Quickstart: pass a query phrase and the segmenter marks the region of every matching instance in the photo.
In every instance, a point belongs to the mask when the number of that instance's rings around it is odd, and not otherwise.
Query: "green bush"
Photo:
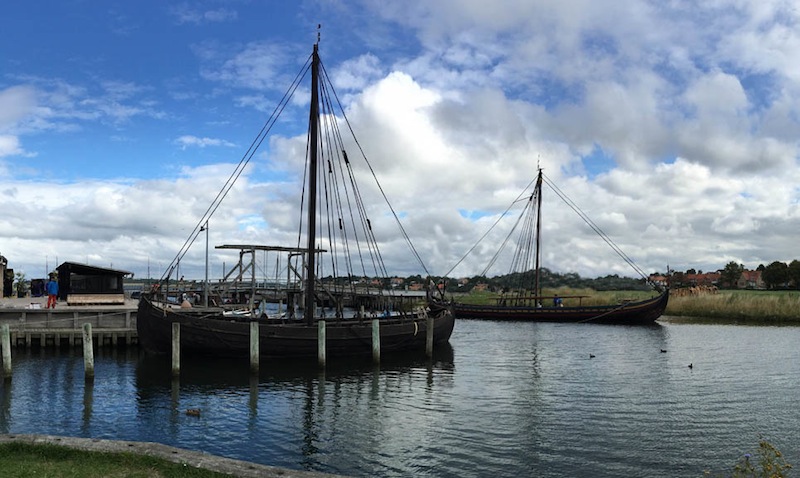
[[[788,478],[792,465],[786,462],[781,452],[773,444],[762,438],[759,442],[759,449],[756,457],[749,453],[742,456],[733,468],[731,475],[719,475],[722,476],[730,476],[733,478]],[[705,476],[718,476],[706,472]]]

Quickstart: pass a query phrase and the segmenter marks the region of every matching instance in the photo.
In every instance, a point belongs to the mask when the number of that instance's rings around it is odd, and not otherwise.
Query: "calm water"
[[[745,452],[756,452],[760,434],[779,447],[791,464],[800,465],[800,410],[796,405],[800,375],[800,328],[665,324],[652,327],[487,322],[458,320],[450,345],[430,361],[423,356],[385,362],[379,367],[350,363],[329,364],[326,371],[279,362],[263,363],[260,377],[249,377],[246,362],[193,361],[185,364],[180,381],[171,381],[168,360],[138,355],[137,351],[98,352],[94,384],[84,384],[81,353],[16,352],[13,379],[0,387],[0,432],[53,434],[156,442],[272,465],[361,476],[562,476],[609,477],[630,476],[701,477],[704,470],[725,471]],[[186,416],[189,407],[202,409],[201,417]]]

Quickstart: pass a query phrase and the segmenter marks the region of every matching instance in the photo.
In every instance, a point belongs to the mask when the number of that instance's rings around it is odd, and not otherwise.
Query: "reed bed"
[[[671,297],[665,315],[671,316],[721,320],[731,320],[739,322],[775,324],[800,324],[800,291],[752,291],[724,290],[714,294],[693,296]]]

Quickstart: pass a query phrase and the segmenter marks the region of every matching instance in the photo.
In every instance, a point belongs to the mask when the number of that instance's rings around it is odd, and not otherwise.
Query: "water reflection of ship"
[[[181,436],[187,423],[186,410],[198,406],[201,420],[211,420],[206,426],[207,433],[222,428],[246,437],[251,436],[255,446],[270,449],[259,455],[265,462],[270,460],[269,455],[278,460],[293,457],[287,466],[320,471],[320,456],[329,453],[331,436],[348,437],[361,434],[363,427],[374,426],[372,409],[383,407],[387,396],[407,395],[408,401],[424,407],[436,390],[445,390],[454,388],[454,350],[447,342],[436,349],[432,357],[427,357],[424,352],[397,354],[382,357],[380,364],[373,364],[369,360],[344,358],[321,368],[313,361],[272,360],[261,366],[257,374],[251,374],[247,363],[233,359],[212,359],[197,357],[182,364],[180,378],[172,378],[169,358],[143,354],[136,365],[135,380],[137,406],[146,417],[149,409],[170,409],[160,427],[171,437]],[[207,450],[213,453],[225,453],[220,450]]]
[[[434,349],[432,357],[427,357],[424,351],[382,355],[379,366],[361,357],[343,358],[322,368],[313,360],[303,361],[276,359],[262,364],[257,375],[251,374],[247,363],[237,359],[210,358],[198,356],[182,363],[179,380],[181,387],[187,387],[205,389],[231,388],[248,386],[255,380],[257,384],[268,385],[272,388],[290,387],[303,383],[310,378],[317,380],[322,376],[328,381],[347,380],[371,374],[375,372],[401,374],[420,369],[443,370],[452,370],[454,366],[454,352],[450,343],[445,343]],[[143,354],[139,359],[136,368],[136,381],[139,394],[149,394],[170,385],[173,380],[171,373],[170,357]]]

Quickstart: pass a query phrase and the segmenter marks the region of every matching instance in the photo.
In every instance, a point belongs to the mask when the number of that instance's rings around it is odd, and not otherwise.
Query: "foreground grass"
[[[733,322],[774,325],[783,324],[800,324],[800,291],[763,291],[741,290],[722,290],[715,294],[692,296],[670,297],[665,315],[694,321]],[[543,290],[543,296],[551,297],[555,294],[564,297],[564,306],[589,305],[611,305],[630,300],[640,300],[654,296],[655,292],[639,291],[596,291],[589,289],[557,288]],[[494,304],[498,294],[487,292],[474,292],[454,297],[456,301],[474,304]],[[586,296],[579,299],[569,296]],[[543,305],[550,305],[546,299]]]
[[[86,477],[143,478],[213,478],[230,476],[171,462],[153,457],[128,453],[109,453],[77,450],[66,447],[46,444],[6,443],[0,445],[0,475],[11,477],[81,478]]]
[[[140,478],[210,478],[229,477],[230,475],[195,468],[152,457],[127,453],[111,453],[76,450],[68,447],[46,444],[13,443],[0,443],[0,476],[27,478],[31,477],[60,478]],[[732,472],[720,473],[705,472],[704,477],[763,478],[789,478],[792,465],[786,462],[781,452],[772,444],[764,439],[760,439],[758,452],[754,455],[744,454],[733,467]]]

